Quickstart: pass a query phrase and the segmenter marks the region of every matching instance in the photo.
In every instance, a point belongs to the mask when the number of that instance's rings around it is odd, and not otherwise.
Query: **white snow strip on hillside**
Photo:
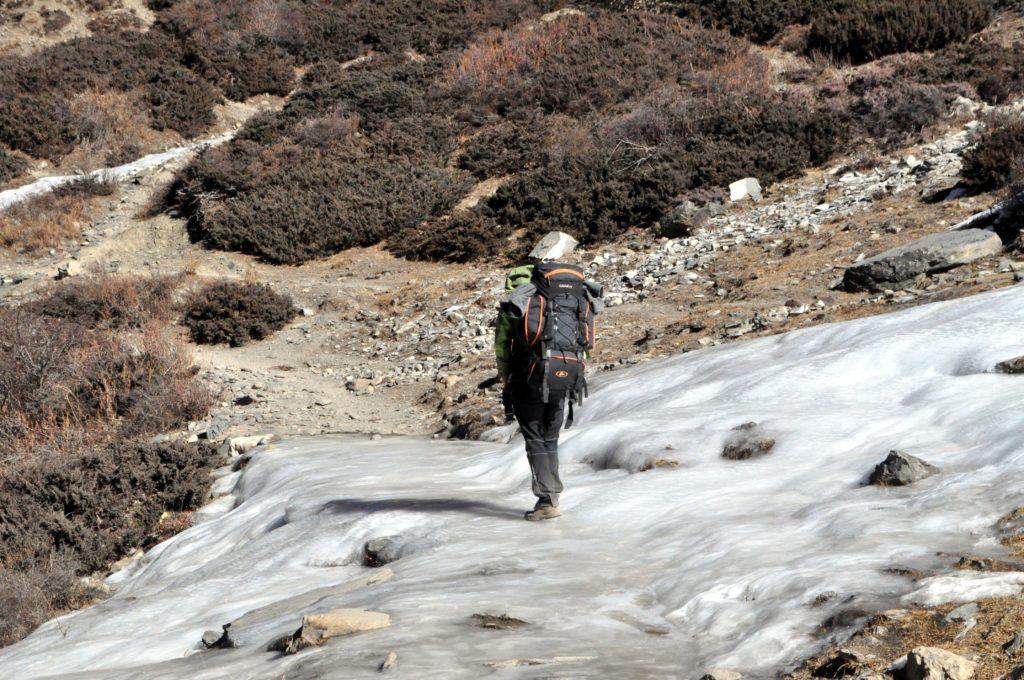
[[[129,163],[111,168],[104,168],[78,175],[56,176],[41,178],[29,184],[0,192],[0,212],[18,203],[50,192],[60,186],[88,177],[106,181],[119,182],[127,181],[142,173],[165,164],[184,155],[201,151],[207,148],[221,144],[233,138],[237,131],[231,131],[217,136],[171,149],[163,152],[147,155]]]
[[[532,504],[527,464],[518,439],[507,445],[419,440],[321,437],[285,441],[256,455],[233,491],[236,505],[148,552],[140,568],[112,579],[120,588],[110,600],[46,624],[26,640],[0,652],[0,676],[16,678],[369,678],[390,649],[399,653],[395,678],[564,677],[692,678],[708,666],[736,669],[747,678],[768,678],[815,649],[817,624],[844,608],[890,608],[916,586],[885,568],[948,569],[951,552],[994,553],[993,522],[1024,501],[1024,377],[991,373],[994,363],[1024,353],[1024,286],[974,297],[699,351],[593,378],[596,389],[563,441],[564,517],[543,524],[525,523],[519,514]],[[367,573],[358,558],[365,540],[394,533],[419,542],[421,550],[391,564],[396,576],[385,583],[321,602],[312,611],[347,606],[390,613],[393,625],[284,658],[264,651],[265,642],[298,626],[303,609],[265,624],[247,647],[200,652],[199,636],[261,606]],[[872,467],[896,446],[924,458],[944,471],[909,488],[862,487]],[[722,445],[734,425],[757,420],[778,439],[774,452],[759,460],[732,462],[719,458]],[[584,461],[593,457],[633,470],[651,456],[676,456],[681,467],[633,474],[621,469],[596,470]],[[533,624],[513,631],[482,630],[469,620],[476,613],[510,614]],[[547,660],[544,665],[494,671],[484,663],[527,658]],[[821,607],[811,602],[825,590],[839,595]]]

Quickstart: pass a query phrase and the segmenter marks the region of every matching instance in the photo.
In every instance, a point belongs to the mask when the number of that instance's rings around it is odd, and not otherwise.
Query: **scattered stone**
[[[846,677],[858,673],[863,667],[865,660],[862,654],[847,649],[840,649],[836,651],[813,671],[813,676],[833,679]]]
[[[749,198],[755,201],[760,201],[762,197],[762,190],[759,181],[755,178],[747,178],[734,182],[729,186],[730,194],[730,200],[735,203]]]
[[[836,599],[839,595],[834,591],[826,591],[817,595],[812,602],[812,606],[819,607],[827,603]]]
[[[302,308],[301,312],[303,316],[308,317],[314,316],[316,312],[311,308],[306,307],[308,308]]]
[[[1024,373],[1024,356],[1014,358],[1000,362],[994,367],[997,372],[1008,374],[1020,374]]]
[[[75,260],[72,260],[58,266],[57,272],[55,278],[59,280],[82,274],[84,269],[81,263]]]
[[[674,459],[661,457],[655,457],[644,462],[639,469],[640,472],[645,472],[657,469],[673,469],[678,468],[680,464],[679,461]]]
[[[948,613],[944,618],[947,623],[960,622],[965,622],[975,618],[979,610],[977,603],[968,603],[956,608]]]
[[[765,433],[757,423],[749,422],[734,428],[734,434],[730,435],[724,445],[722,457],[729,460],[745,460],[759,457],[768,453],[775,445],[775,439]]]
[[[378,670],[381,672],[385,672],[390,670],[394,668],[397,664],[397,652],[391,651],[381,663]]]
[[[396,536],[388,536],[369,540],[365,543],[363,553],[363,562],[364,566],[375,568],[381,567],[400,559],[403,555],[403,542]]]
[[[906,680],[969,680],[974,677],[976,664],[958,655],[939,648],[929,647],[918,647],[908,654],[906,664],[903,670],[903,674]]]
[[[916,457],[901,451],[892,450],[884,461],[878,464],[870,475],[869,482],[872,485],[887,487],[892,486],[905,486],[927,478],[939,472],[938,468]]]
[[[251,405],[257,401],[252,395],[242,395],[234,400],[234,406],[246,406]]]
[[[223,648],[229,648],[233,646],[226,630],[220,631],[209,630],[204,632],[202,636],[202,643],[204,647],[208,649]]]
[[[659,231],[661,236],[672,239],[680,238],[688,236],[696,229],[705,226],[714,215],[712,208],[699,206],[692,201],[687,201],[678,205],[662,216],[659,222],[660,227]]]
[[[484,628],[502,630],[513,630],[530,624],[523,620],[512,617],[506,614],[499,615],[495,615],[483,613],[476,613],[471,617],[480,627]]]
[[[742,676],[740,673],[734,671],[723,669],[712,669],[705,673],[699,680],[741,680]]]
[[[346,382],[346,388],[350,391],[352,391],[358,394],[363,394],[372,393],[373,390],[372,381],[366,378],[355,378]]]
[[[548,233],[534,248],[529,254],[529,257],[538,260],[557,260],[574,251],[578,243],[574,238],[565,232],[557,231],[553,231]]]
[[[301,627],[292,635],[280,638],[268,645],[268,651],[277,651],[286,654],[294,654],[309,647],[321,646],[331,638],[384,628],[390,625],[390,616],[384,613],[355,609],[337,609],[321,614],[303,616]]]
[[[1010,655],[1018,654],[1024,647],[1024,629],[1016,632],[1011,640],[1004,644],[1003,648],[1006,653]]]
[[[907,285],[918,275],[941,272],[1001,252],[1003,243],[995,233],[978,229],[935,233],[908,244],[902,245],[860,262],[848,268],[844,275],[844,288],[849,291],[879,291],[886,288],[895,288]]]
[[[484,662],[483,666],[495,669],[509,668],[525,666],[533,666],[553,664],[580,663],[585,663],[593,661],[597,657],[589,656],[558,656],[550,658],[523,658]]]

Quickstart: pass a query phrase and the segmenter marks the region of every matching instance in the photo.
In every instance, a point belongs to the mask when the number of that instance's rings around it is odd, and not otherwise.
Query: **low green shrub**
[[[266,285],[246,283],[221,282],[205,286],[195,293],[186,305],[182,322],[189,330],[193,341],[202,344],[216,344],[227,343],[234,347],[244,345],[251,341],[263,339],[287,325],[298,313],[289,296],[278,294]]]

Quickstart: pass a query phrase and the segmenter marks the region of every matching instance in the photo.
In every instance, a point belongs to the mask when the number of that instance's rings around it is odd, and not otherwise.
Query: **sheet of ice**
[[[961,300],[700,351],[593,378],[594,392],[563,441],[564,517],[539,525],[519,519],[531,502],[528,470],[519,439],[507,444],[322,437],[284,441],[257,454],[234,488],[234,506],[148,552],[143,567],[119,578],[119,590],[109,601],[45,625],[23,642],[0,652],[0,676],[108,678],[369,678],[390,649],[398,652],[397,677],[692,677],[709,666],[737,669],[749,678],[770,677],[816,647],[815,626],[844,607],[891,607],[916,586],[884,571],[887,567],[942,568],[936,552],[992,554],[992,526],[1001,515],[1024,502],[1024,377],[991,373],[996,362],[1024,353],[1024,286]],[[390,565],[396,575],[385,583],[320,602],[315,611],[344,606],[381,610],[393,616],[391,628],[353,636],[286,658],[264,651],[262,643],[231,650],[198,651],[199,636],[254,609],[365,574],[357,556],[368,538],[398,534],[420,548]],[[861,486],[871,468],[897,446],[938,465],[944,472],[910,487],[889,489]],[[748,421],[759,421],[779,442],[770,456],[750,461],[725,461],[719,452],[732,427]],[[533,624],[511,632],[478,628],[469,618],[479,612],[510,614]],[[303,610],[282,615],[259,633],[266,638],[296,629]],[[546,660],[544,665],[495,670],[485,663],[527,658]],[[630,474],[658,456],[675,457],[680,467]],[[824,590],[840,594],[822,607],[810,604]]]
[[[966,571],[953,574],[938,576],[925,579],[919,584],[919,588],[905,596],[903,600],[906,604],[913,605],[932,606],[945,603],[962,603],[986,598],[1005,597],[1020,594],[1024,588],[1024,573],[1018,572],[989,573]]]
[[[129,163],[114,167],[95,170],[83,175],[52,176],[39,179],[29,184],[0,192],[0,211],[31,198],[51,192],[58,187],[86,177],[107,181],[122,182],[129,180],[146,171],[162,165],[186,154],[197,152],[209,147],[218,145],[229,140],[235,135],[237,131],[231,131],[211,138],[191,143],[162,152],[147,155]]]

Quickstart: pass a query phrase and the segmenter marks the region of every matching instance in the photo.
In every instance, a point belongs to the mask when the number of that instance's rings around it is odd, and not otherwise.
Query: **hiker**
[[[583,270],[575,265],[536,259],[534,263],[515,268],[507,274],[506,287],[512,294],[501,304],[495,335],[495,348],[499,377],[504,382],[503,399],[507,420],[517,419],[524,437],[526,451],[532,474],[532,489],[538,500],[533,510],[525,513],[525,519],[532,521],[551,519],[560,515],[559,496],[563,489],[558,470],[558,441],[568,403],[567,428],[572,424],[573,408],[586,393],[585,364],[587,353],[593,346],[595,334],[594,316],[603,309],[601,286],[585,280]]]

